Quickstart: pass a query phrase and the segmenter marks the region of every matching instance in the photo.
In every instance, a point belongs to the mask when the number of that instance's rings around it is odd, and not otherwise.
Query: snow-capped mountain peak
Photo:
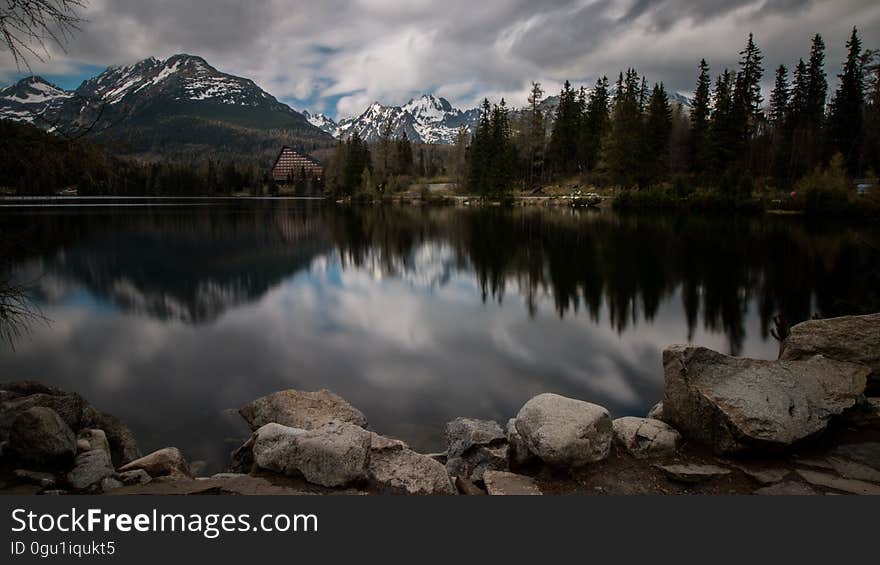
[[[5,119],[32,123],[40,117],[51,111],[73,95],[73,93],[66,91],[38,76],[32,76],[23,79],[16,83],[0,90],[0,119]]]

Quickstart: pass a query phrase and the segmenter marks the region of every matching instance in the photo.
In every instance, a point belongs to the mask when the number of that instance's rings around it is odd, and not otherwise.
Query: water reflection
[[[880,310],[876,231],[842,226],[808,226],[793,218],[769,218],[756,221],[675,217],[651,218],[530,209],[343,208],[303,202],[239,202],[195,207],[24,210],[2,214],[3,225],[30,242],[10,254],[13,276],[36,281],[35,298],[54,322],[20,343],[16,352],[0,349],[0,366],[7,376],[36,379],[80,392],[100,407],[128,420],[147,449],[176,443],[193,459],[205,459],[218,469],[236,438],[246,433],[240,422],[222,411],[274,390],[291,387],[336,390],[363,410],[376,430],[406,439],[421,450],[442,448],[442,423],[459,415],[507,420],[528,397],[547,390],[590,399],[608,406],[615,415],[640,414],[663,393],[658,351],[669,343],[689,340],[719,349],[760,357],[774,357],[777,346],[768,331],[777,312],[793,323],[813,316]]]

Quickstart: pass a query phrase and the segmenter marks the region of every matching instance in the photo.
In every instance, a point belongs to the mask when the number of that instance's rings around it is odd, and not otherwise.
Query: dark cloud
[[[299,101],[295,105],[350,114],[376,99],[389,103],[402,103],[415,92],[434,90],[464,106],[484,96],[524,100],[530,80],[542,80],[550,91],[566,79],[591,83],[598,76],[631,66],[679,91],[692,89],[697,61],[704,56],[715,69],[734,65],[746,35],[753,31],[770,67],[795,61],[806,53],[812,33],[820,32],[827,38],[829,75],[834,77],[851,26],[859,25],[867,47],[880,47],[880,12],[874,0],[842,0],[833,3],[810,0],[570,0],[475,2],[468,0],[448,0],[441,4],[428,0],[328,0],[319,2],[204,0],[91,0],[84,29],[70,44],[66,53],[56,49],[49,63],[34,65],[37,72],[62,74],[83,64],[98,65],[129,63],[148,56],[166,56],[178,52],[197,53],[222,70],[248,76],[278,97]],[[14,72],[14,64],[0,51],[0,80]]]

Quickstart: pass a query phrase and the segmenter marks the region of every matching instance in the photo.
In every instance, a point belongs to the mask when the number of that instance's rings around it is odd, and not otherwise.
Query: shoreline
[[[120,420],[98,411],[78,395],[31,382],[0,384],[2,447],[0,459],[0,494],[674,494],[880,494],[880,397],[875,396],[880,387],[880,314],[804,322],[794,328],[776,362],[731,357],[699,347],[671,346],[662,355],[667,388],[663,400],[644,418],[613,418],[604,407],[548,393],[531,398],[508,423],[458,418],[446,424],[447,451],[437,454],[417,454],[406,443],[371,431],[364,414],[333,392],[279,391],[240,407],[239,413],[253,431],[252,437],[232,453],[228,472],[201,477],[177,448],[170,447],[142,456],[130,431]],[[856,336],[843,343],[841,336]]]

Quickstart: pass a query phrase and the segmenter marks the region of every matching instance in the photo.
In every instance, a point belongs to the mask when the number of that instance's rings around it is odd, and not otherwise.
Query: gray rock
[[[671,346],[664,351],[663,358],[666,386],[664,402],[664,420],[687,437],[712,447],[721,454],[756,449],[780,449],[824,430],[830,419],[855,405],[864,389],[869,369],[863,365],[836,361],[819,356],[803,361],[767,361],[730,357],[705,348],[681,346]]]
[[[341,397],[327,390],[312,392],[292,390],[284,390],[263,397],[241,407],[238,412],[245,419],[253,431],[269,423],[276,423],[289,427],[308,430],[316,429],[335,421],[349,423],[363,428],[367,428],[367,421],[363,414]]]
[[[367,479],[370,454],[371,434],[359,426],[340,422],[332,422],[315,430],[306,430],[289,427],[274,423],[267,424],[257,430],[253,450],[255,464],[261,468],[290,475],[299,473],[309,482],[328,487],[340,486]]]
[[[494,496],[512,496],[535,495],[542,495],[543,493],[532,478],[522,475],[500,471],[487,470],[484,475],[484,481],[488,494]]]
[[[81,453],[76,456],[73,469],[67,475],[67,481],[73,489],[82,490],[100,483],[105,478],[111,477],[115,474],[109,452],[98,449]]]
[[[654,405],[648,413],[646,417],[650,419],[663,420],[663,402],[661,401]]]
[[[729,475],[732,472],[728,469],[713,465],[701,464],[675,464],[673,465],[655,465],[655,467],[663,471],[667,478],[678,482],[689,483],[696,483]]]
[[[74,433],[61,417],[51,408],[39,406],[35,406],[19,414],[13,422],[10,437],[10,450],[22,461],[40,466],[67,464],[74,456],[76,452],[76,439]]]
[[[138,485],[142,485],[150,483],[152,479],[148,473],[142,469],[135,469],[130,471],[122,472],[117,475],[118,480],[125,486]]]
[[[615,443],[637,458],[663,457],[674,454],[678,448],[682,439],[680,434],[670,426],[659,420],[633,417],[618,418],[612,422]]]
[[[862,363],[871,369],[868,379],[874,387],[880,383],[880,313],[871,315],[842,317],[820,320],[811,320],[792,327],[789,337],[783,343],[780,359],[787,360],[804,360],[820,354],[827,358],[842,361]]]
[[[80,430],[77,436],[78,449],[82,441],[88,447],[79,451],[88,451],[98,449],[105,451],[108,455],[112,453],[105,432],[99,429],[83,429],[85,430]]]
[[[386,438],[372,433],[371,447],[368,470],[370,481],[380,491],[396,494],[425,495],[455,495],[455,490],[444,465],[428,456],[416,453],[410,449],[402,442]]]
[[[797,469],[796,472],[805,480],[811,484],[853,494],[864,495],[880,495],[880,485],[873,484],[863,481],[838,477],[834,475],[809,470]]]
[[[21,414],[33,408],[39,407],[52,409],[65,423],[71,430],[79,430],[82,426],[82,414],[86,403],[79,395],[63,393],[58,394],[41,392],[15,398],[0,404],[0,439],[4,440],[10,437],[13,421]],[[42,388],[34,390],[46,390],[51,391],[55,389]]]
[[[809,496],[818,494],[815,490],[804,484],[792,481],[786,481],[762,488],[755,491],[754,494],[768,496]]]
[[[54,475],[49,473],[20,469],[14,470],[14,476],[19,479],[39,485],[45,488],[53,487],[56,483],[56,479]]]
[[[168,447],[156,451],[133,461],[119,468],[120,473],[140,469],[144,470],[153,478],[169,476],[175,478],[191,477],[191,473],[187,462],[178,448],[174,447]]]
[[[516,428],[516,419],[512,418],[508,422],[505,430],[509,446],[509,454],[510,462],[515,466],[524,466],[537,459],[535,455],[530,452],[528,447]]]
[[[612,423],[608,411],[601,406],[553,394],[541,394],[528,401],[517,414],[515,426],[529,450],[549,465],[576,467],[604,459],[608,456],[612,440]]]
[[[458,418],[446,424],[446,437],[448,446],[446,468],[450,475],[474,481],[481,481],[486,469],[504,470],[508,469],[508,446],[506,436],[497,422],[464,418]]]
[[[84,426],[101,430],[105,433],[113,461],[116,466],[121,466],[140,458],[142,454],[130,429],[118,418],[100,411],[88,404],[84,409],[82,421]]]
[[[486,491],[468,479],[456,475],[455,480],[455,485],[458,493],[469,496],[483,496],[488,495]]]

